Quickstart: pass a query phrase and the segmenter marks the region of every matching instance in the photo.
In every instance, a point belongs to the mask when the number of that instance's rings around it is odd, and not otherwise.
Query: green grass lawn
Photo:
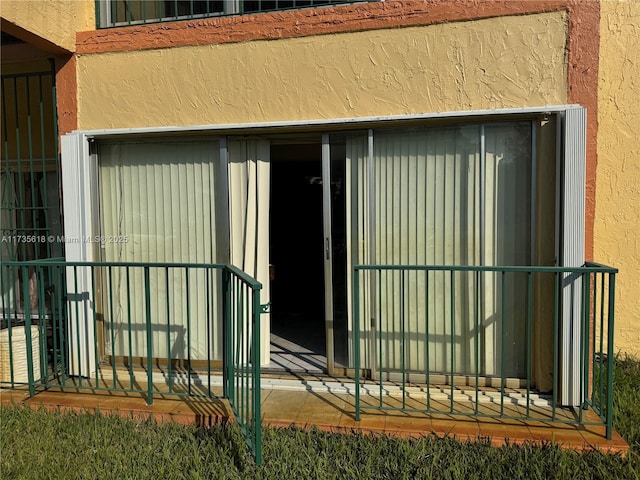
[[[595,452],[580,453],[565,451],[554,445],[538,446],[534,445],[494,447],[485,442],[461,442],[454,439],[429,436],[414,440],[359,434],[344,435],[296,429],[264,428],[264,466],[256,467],[245,448],[240,433],[234,425],[201,428],[91,414],[51,413],[18,407],[0,407],[0,478],[5,479],[199,479],[203,478],[274,479],[362,479],[377,478],[400,479],[429,478],[468,479],[581,479],[640,479],[640,361],[621,357],[616,361],[615,380],[615,427],[633,447],[627,458]]]

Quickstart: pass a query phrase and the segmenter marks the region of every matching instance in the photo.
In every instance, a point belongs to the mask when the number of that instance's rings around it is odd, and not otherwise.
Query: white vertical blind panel
[[[352,190],[347,211],[357,224],[357,241],[352,240],[349,251],[353,257],[349,264],[369,263],[368,246],[375,244],[374,260],[378,264],[453,265],[479,265],[482,261],[480,236],[485,235],[485,263],[492,265],[528,265],[530,248],[530,147],[530,124],[487,128],[486,185],[480,185],[481,175],[480,128],[476,125],[457,127],[420,128],[415,130],[376,132],[374,139],[374,178],[367,179],[362,139],[347,141],[347,158]],[[474,300],[477,279],[473,273],[432,271],[428,274],[383,272],[373,298],[368,298],[369,287],[361,284],[361,305],[372,305],[373,311],[363,312],[363,318],[374,318],[380,327],[375,362],[382,360],[382,369],[392,371],[404,367],[410,370],[470,374],[476,371],[475,333],[476,306]],[[481,350],[479,372],[488,375],[499,374],[501,321],[505,320],[505,376],[521,375],[525,364],[519,358],[523,349],[522,318],[515,312],[523,306],[522,299],[515,294],[515,287],[505,285],[505,315],[501,311],[501,285],[499,276],[489,274],[480,278],[482,311],[478,312]],[[375,211],[374,243],[370,237],[367,222],[369,207]],[[486,215],[480,216],[480,196],[484,190]],[[367,197],[369,179],[373,182],[373,199]],[[401,334],[403,320],[405,335]]]
[[[564,131],[564,160],[561,170],[561,196],[560,200],[561,234],[562,239],[560,256],[561,266],[568,267],[579,267],[585,263],[585,194],[586,172],[586,110],[582,108],[570,108],[565,112]],[[582,280],[570,274],[565,274],[562,283],[562,301],[560,363],[561,378],[560,401],[563,405],[579,406],[580,401],[580,341],[583,333],[580,328],[582,292]]]
[[[198,142],[124,143],[100,145],[102,233],[105,237],[128,237],[126,242],[105,242],[103,253],[105,261],[140,262],[216,263],[216,205],[214,201],[219,159],[219,142]],[[151,311],[154,357],[178,359],[220,359],[222,351],[222,330],[219,295],[219,274],[190,269],[187,289],[186,269],[172,269],[168,271],[152,268],[150,272]],[[146,319],[144,274],[141,269],[130,270],[128,289],[125,268],[117,268],[103,274],[106,321],[114,323],[114,344],[107,338],[107,352],[117,356],[146,356]],[[129,350],[129,321],[132,325],[131,345]],[[108,297],[109,287],[114,293],[113,300]],[[187,351],[188,336],[191,342],[191,352]]]

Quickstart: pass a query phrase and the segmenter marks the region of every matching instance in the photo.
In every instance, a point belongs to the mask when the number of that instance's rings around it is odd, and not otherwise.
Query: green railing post
[[[355,267],[353,280],[354,314],[353,325],[354,347],[355,386],[355,420],[360,422],[360,340],[359,336],[360,324],[359,286],[359,270]]]
[[[29,396],[31,397],[35,395],[35,388],[34,371],[31,328],[31,311],[29,291],[29,284],[28,267],[24,266],[22,268],[22,275],[23,293],[25,317],[25,335],[27,359],[27,375]]]
[[[608,313],[607,350],[607,402],[606,425],[606,437],[609,441],[612,437],[613,429],[613,392],[614,370],[614,320],[615,298],[615,273],[609,273]]]
[[[253,289],[253,304],[252,333],[252,358],[253,376],[251,383],[253,396],[252,423],[254,435],[255,460],[257,465],[262,464],[261,416],[261,399],[260,376],[261,372],[260,363],[260,341],[261,337],[260,332],[260,289]]]
[[[225,267],[222,274],[223,282],[223,363],[223,394],[225,398],[230,398],[231,392],[231,379],[233,378],[231,374],[231,354],[232,342],[231,335],[232,331],[231,324],[231,309],[232,305],[231,288],[231,276],[227,267]]]
[[[150,274],[149,266],[144,266],[144,284],[145,294],[146,316],[147,358],[147,404],[151,406],[153,403],[153,343],[152,333],[151,312]]]

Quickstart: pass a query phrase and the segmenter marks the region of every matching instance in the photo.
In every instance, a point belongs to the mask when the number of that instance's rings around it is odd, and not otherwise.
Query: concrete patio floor
[[[326,431],[347,433],[355,431],[404,437],[415,437],[432,434],[455,437],[461,440],[489,439],[496,446],[528,442],[553,442],[565,448],[580,450],[598,449],[605,452],[626,454],[630,447],[615,431],[611,440],[605,439],[605,425],[575,425],[552,421],[548,407],[532,406],[530,411],[540,418],[548,417],[548,420],[521,420],[442,414],[403,413],[390,411],[362,410],[360,422],[355,420],[355,396],[331,385],[345,385],[321,379],[315,380],[324,388],[310,388],[314,381],[283,378],[262,379],[261,401],[263,424],[279,427],[297,426],[303,428],[315,427]],[[214,385],[211,389],[216,398],[178,397],[164,393],[161,388],[154,394],[153,405],[147,405],[145,397],[139,393],[115,393],[82,391],[72,388],[44,390],[29,398],[25,389],[0,389],[0,402],[5,405],[20,404],[36,408],[42,407],[52,410],[100,412],[138,418],[152,416],[159,421],[173,421],[185,424],[212,425],[233,421],[234,416],[227,400],[221,398],[222,386]],[[503,412],[508,415],[523,415],[525,408],[520,403],[505,403]],[[500,413],[500,405],[492,401],[480,404],[481,413]],[[432,408],[447,410],[450,404],[448,399],[432,400]],[[456,410],[473,412],[474,403],[456,401]],[[361,398],[362,405],[374,405],[378,398],[364,394]],[[584,411],[585,419],[594,422],[600,421],[593,411]],[[402,398],[387,396],[384,401],[387,405],[398,404]],[[569,411],[557,410],[557,418],[574,415]],[[417,400],[408,398],[409,404]]]

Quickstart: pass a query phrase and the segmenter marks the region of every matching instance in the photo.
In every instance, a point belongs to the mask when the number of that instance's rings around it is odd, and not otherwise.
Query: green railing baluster
[[[109,293],[109,309],[110,313],[109,317],[110,333],[112,356],[111,362],[112,372],[112,380],[115,389],[117,382],[116,360],[115,355],[115,315],[114,306],[113,299],[114,301],[113,278],[112,267],[108,267],[107,272],[108,277]],[[98,365],[96,362],[96,367]]]
[[[588,378],[589,362],[588,355],[590,328],[590,311],[591,279],[589,273],[582,273],[582,279],[583,285],[582,318],[580,372],[581,377],[580,384],[580,404],[579,420],[581,424],[583,421],[583,410],[588,409]]]
[[[78,288],[78,274],[77,270],[78,266],[74,264],[73,269],[73,276],[74,288],[72,293],[75,310],[75,318],[77,339],[76,343],[77,349],[77,359],[76,364],[79,387],[82,387],[83,380],[81,343],[80,332],[80,311],[79,304],[81,296],[79,295]]]
[[[167,372],[169,393],[173,392],[172,364],[171,345],[171,321],[170,298],[170,284],[169,280],[170,272],[169,266],[164,268],[165,276],[165,288],[166,296],[165,301],[166,323],[166,334],[167,364]]]
[[[383,365],[383,349],[382,326],[383,317],[382,306],[382,272],[378,271],[378,310],[377,321],[375,324],[375,329],[374,334],[377,335],[378,343],[378,373],[382,379]],[[380,394],[379,403],[380,407],[382,407],[382,403],[383,385],[381,380],[379,387],[379,396]],[[374,358],[374,352],[371,352],[372,358]],[[375,336],[373,339],[373,343],[375,346]],[[369,271],[368,276],[372,275]]]
[[[354,349],[355,383],[355,420],[360,422],[360,341],[360,337],[359,333],[360,327],[359,276],[359,270],[356,268],[353,275],[354,316],[353,323]]]
[[[613,401],[614,359],[614,345],[615,301],[615,273],[608,273],[609,282],[608,303],[607,312],[608,316],[607,335],[607,358],[608,362],[607,369],[607,401],[606,424],[606,437],[609,441],[612,437],[613,429]]]
[[[135,383],[135,377],[133,365],[133,348],[132,333],[131,296],[130,273],[130,268],[128,265],[125,269],[126,280],[127,316],[127,322],[128,352],[128,369],[130,384],[130,389],[133,390]],[[172,382],[170,378],[168,382]]]
[[[426,385],[427,396],[426,401],[428,411],[431,411],[430,378],[430,350],[429,346],[430,342],[429,335],[430,326],[429,317],[429,310],[430,306],[429,297],[429,270],[425,270],[425,328],[426,336],[425,341],[426,359],[425,363],[426,367]]]
[[[454,388],[455,380],[454,382],[455,366],[455,317],[455,299],[454,276],[454,270],[450,270],[450,327],[451,331],[450,350],[451,354],[450,365],[450,413],[454,413]]]
[[[401,334],[401,360],[402,382],[402,406],[404,410],[406,407],[406,391],[407,387],[406,382],[406,336],[407,334],[406,330],[405,307],[405,275],[406,271],[400,271],[400,306],[401,310],[400,314]]]
[[[192,349],[191,340],[191,310],[189,272],[188,266],[185,270],[185,279],[186,301],[186,310],[187,344],[187,373],[188,395],[190,396],[192,393],[192,382],[191,378],[192,374],[191,349]]]
[[[474,302],[475,306],[474,310],[475,316],[475,323],[474,321],[475,329],[474,341],[475,347],[475,399],[475,412],[479,413],[479,380],[480,358],[479,346],[480,324],[479,298],[480,292],[480,271],[475,271],[475,289]]]
[[[31,309],[29,291],[29,284],[28,267],[22,267],[24,308],[25,314],[25,332],[27,361],[27,372],[29,397],[35,396],[34,370],[32,344],[31,319]]]
[[[529,270],[527,273],[527,307],[526,330],[526,369],[527,373],[526,386],[526,413],[527,419],[530,415],[530,400],[532,368],[531,361],[531,349],[532,337],[531,333],[532,321],[532,274]]]
[[[252,386],[254,397],[252,414],[254,435],[255,461],[259,466],[262,462],[262,446],[261,423],[261,400],[260,377],[261,373],[260,364],[261,339],[260,330],[260,289],[253,289],[253,332],[252,359],[253,369]]]
[[[605,376],[603,375],[604,369],[604,337],[605,333],[604,326],[604,310],[605,288],[605,278],[603,273],[601,284],[600,303],[601,301],[600,310],[600,337],[598,357],[599,357],[599,406],[601,411],[605,409],[604,396],[604,386]]]
[[[151,311],[150,273],[150,266],[144,266],[144,287],[145,295],[146,317],[146,328],[147,350],[147,405],[153,405],[153,341],[152,334]]]
[[[559,340],[558,336],[559,322],[559,272],[554,272],[554,298],[553,341],[553,375],[552,398],[552,420],[556,421],[556,412],[558,393],[558,389],[560,388],[560,384],[558,374],[559,350]]]
[[[506,272],[501,270],[501,313],[500,317],[501,325],[500,353],[501,371],[501,380],[500,413],[500,417],[504,416],[504,401],[506,385],[505,364],[505,336],[506,332],[505,303],[505,288]]]
[[[214,270],[207,268],[204,271],[205,276],[206,314],[206,319],[207,351],[207,396],[212,398],[211,387],[211,360],[212,362],[211,353],[211,307],[210,300],[211,293],[210,276]]]
[[[96,366],[95,377],[95,385],[98,386],[99,384],[99,371],[98,364],[99,366],[98,349],[98,339],[97,316],[97,312],[95,306],[97,302],[96,296],[95,279],[95,268],[90,267],[91,275],[91,287],[92,297],[94,305],[92,309],[93,313],[92,317],[94,336],[94,361]]]

